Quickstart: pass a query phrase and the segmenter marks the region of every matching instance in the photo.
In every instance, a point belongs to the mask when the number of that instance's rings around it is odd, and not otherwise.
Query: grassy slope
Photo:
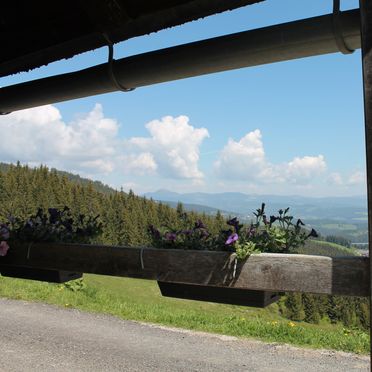
[[[115,315],[125,319],[130,319],[179,327],[237,336],[258,338],[265,341],[290,343],[309,347],[341,350],[362,353],[369,353],[369,339],[368,334],[360,331],[346,330],[341,326],[328,324],[314,325],[302,323],[290,322],[279,315],[278,305],[274,304],[265,309],[259,309],[166,298],[161,297],[156,282],[123,278],[89,275],[85,275],[85,280],[87,287],[74,293],[63,285],[59,285],[16,279],[0,277],[0,296],[4,297],[34,301],[41,301],[61,306],[77,308],[88,311],[99,312]]]
[[[315,240],[307,240],[305,246],[299,249],[298,253],[304,254],[308,254],[328,256],[334,257],[341,256],[353,256],[358,255],[357,251],[353,248],[348,248],[338,244],[330,242]]]

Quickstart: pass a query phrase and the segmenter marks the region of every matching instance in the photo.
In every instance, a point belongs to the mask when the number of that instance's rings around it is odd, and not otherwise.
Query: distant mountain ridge
[[[240,214],[231,212],[232,211],[226,211],[215,208],[202,205],[186,203],[182,203],[183,206],[186,211],[192,211],[200,213],[204,213],[208,215],[214,215],[219,211],[223,216],[227,216],[236,215],[240,216]],[[173,208],[177,208],[178,202],[172,201],[168,201],[162,200],[161,203],[165,204]],[[152,199],[158,202],[160,202],[154,199]]]
[[[227,213],[236,214],[249,218],[251,217],[253,212],[265,202],[268,214],[274,214],[280,209],[290,207],[291,214],[296,217],[311,220],[327,219],[341,221],[354,221],[365,222],[367,219],[367,199],[363,196],[339,197],[324,197],[320,198],[297,196],[263,195],[252,195],[236,192],[214,193],[214,194],[198,192],[182,194],[166,190],[159,190],[155,192],[144,193],[144,196],[159,201],[197,205],[201,211],[203,206],[217,210],[226,211]]]

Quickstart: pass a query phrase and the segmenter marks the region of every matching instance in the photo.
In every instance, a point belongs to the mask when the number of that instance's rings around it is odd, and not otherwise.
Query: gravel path
[[[109,316],[92,314],[70,309],[63,309],[48,305],[0,299],[0,350],[1,354],[0,371],[39,371],[142,371],[204,371],[277,371],[304,371],[308,372],[335,371],[369,371],[369,358],[345,353],[326,351],[317,351],[254,341],[242,340],[232,337],[211,335],[206,333],[186,331],[122,320]]]

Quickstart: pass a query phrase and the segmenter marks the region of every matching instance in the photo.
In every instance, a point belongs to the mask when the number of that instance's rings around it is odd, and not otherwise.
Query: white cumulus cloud
[[[133,153],[138,152],[139,156],[144,153],[151,154],[153,162],[157,166],[150,169],[156,170],[158,174],[166,177],[175,178],[198,179],[203,178],[203,173],[199,170],[198,165],[200,154],[200,147],[204,139],[210,136],[206,128],[196,128],[189,124],[189,118],[185,116],[171,117],[173,116],[166,116],[159,120],[153,120],[145,125],[150,135],[149,137],[135,137],[127,141],[127,145]]]
[[[247,134],[237,142],[230,138],[228,142],[222,150],[218,159],[215,164],[215,167],[220,176],[225,176],[228,178],[245,179],[249,179],[251,178],[256,179],[261,177],[261,173],[266,167],[265,153],[261,138],[262,138],[261,134],[259,130],[256,130]]]
[[[320,175],[326,171],[327,166],[323,155],[319,155],[317,156],[312,156],[296,157],[291,161],[287,163],[283,166],[286,172],[286,179],[294,183],[300,183],[307,180]]]
[[[101,105],[97,104],[91,112],[70,123],[64,122],[58,109],[51,105],[20,111],[0,117],[0,124],[2,144],[0,148],[0,156],[3,161],[14,161],[18,160],[33,164],[42,163],[65,169],[82,170],[94,170],[95,173],[112,171],[114,166],[110,157],[115,154],[115,143],[119,124],[115,120],[104,118]]]
[[[273,164],[266,159],[261,131],[257,129],[248,133],[238,141],[230,139],[220,153],[214,165],[216,173],[222,178],[248,181],[262,183],[282,183],[287,182],[301,184],[323,173],[326,169],[326,163],[323,155],[313,156],[296,157],[288,162],[280,164]]]
[[[144,152],[139,154],[135,154],[123,155],[121,158],[122,168],[126,174],[130,174],[131,173],[139,175],[151,174],[155,174],[157,167],[157,165],[152,154],[148,152]]]
[[[0,160],[7,162],[19,161],[34,165],[42,163],[52,167],[92,175],[101,173],[108,174],[114,171],[137,175],[155,174],[172,178],[184,178],[194,180],[202,179],[204,174],[198,169],[199,155],[199,149],[204,139],[210,136],[205,128],[196,128],[191,125],[187,116],[174,117],[170,116],[149,122],[146,126],[149,133],[149,137],[135,137],[124,140],[119,137],[119,124],[117,120],[105,117],[101,105],[97,104],[89,113],[80,116],[68,123],[63,120],[60,112],[56,107],[49,105],[20,111],[4,116],[0,116],[1,143],[0,150]]]

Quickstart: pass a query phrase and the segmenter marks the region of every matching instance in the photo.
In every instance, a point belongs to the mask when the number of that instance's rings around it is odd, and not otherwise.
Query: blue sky
[[[332,195],[357,195],[366,194],[364,132],[360,50],[351,55],[334,54],[243,69],[140,88],[130,93],[115,93],[66,102],[16,113],[0,118],[0,127],[5,136],[0,154],[0,161],[20,161],[33,165],[44,164],[98,179],[117,188],[132,189],[138,193],[164,188],[182,192],[193,191],[240,191],[248,193],[321,196]],[[118,58],[187,42],[332,12],[332,1],[268,0],[262,3],[117,44],[114,57]],[[107,47],[27,73],[0,79],[1,86],[80,69],[103,62],[107,59]],[[358,0],[343,0],[342,9],[358,7]]]

